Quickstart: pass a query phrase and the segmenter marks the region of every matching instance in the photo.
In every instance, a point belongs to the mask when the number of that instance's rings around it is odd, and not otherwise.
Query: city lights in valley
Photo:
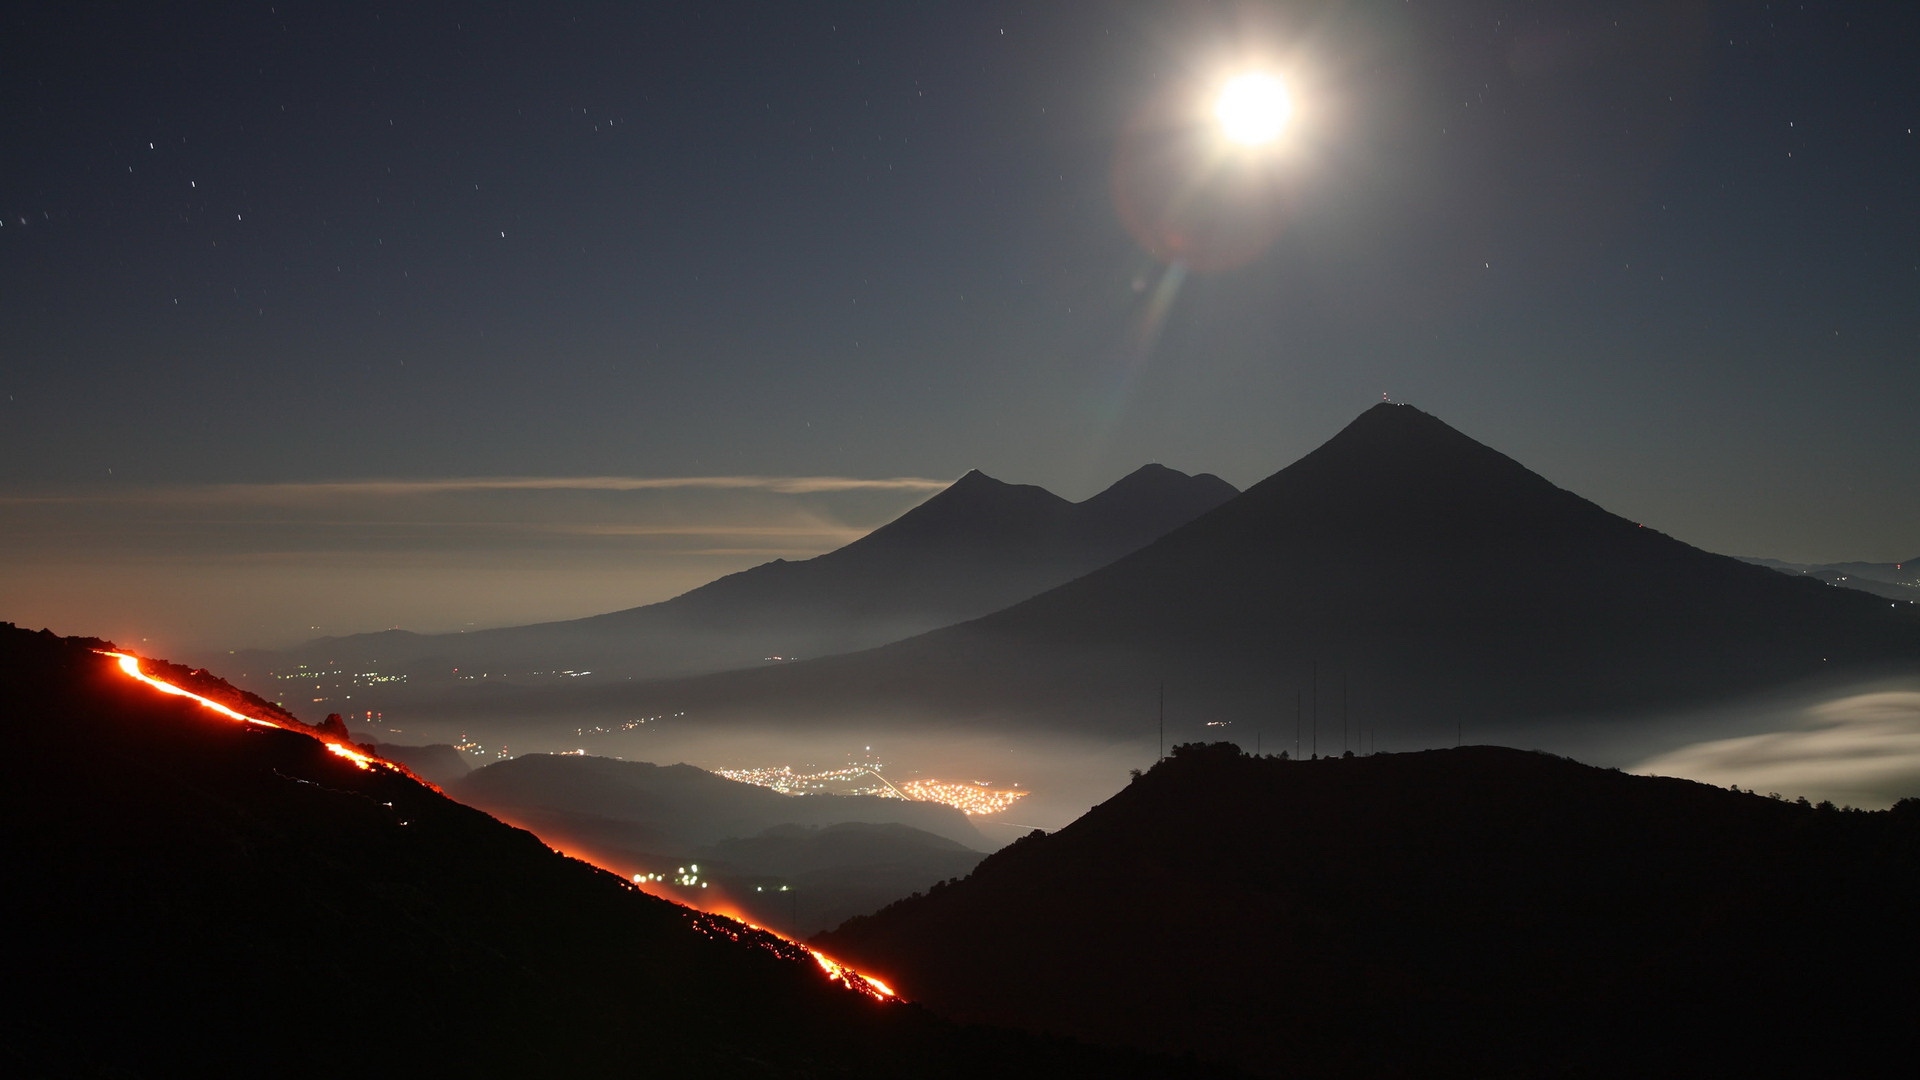
[[[906,798],[918,801],[940,802],[972,815],[988,815],[1004,810],[1030,793],[1024,790],[994,789],[978,782],[952,781],[933,779],[912,779],[899,782],[898,789]]]
[[[987,815],[1002,811],[1030,793],[1023,789],[996,789],[983,781],[956,781],[927,778],[917,778],[894,782],[885,778],[871,765],[850,765],[843,768],[802,773],[786,765],[760,768],[714,770],[717,775],[792,795],[823,793],[875,796],[946,804],[971,815]]]

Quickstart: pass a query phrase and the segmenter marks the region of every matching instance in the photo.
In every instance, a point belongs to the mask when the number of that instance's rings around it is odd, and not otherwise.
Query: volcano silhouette
[[[1107,567],[989,616],[859,654],[632,690],[622,700],[736,716],[896,718],[1100,730],[1125,720],[1137,728],[1159,685],[1190,715],[1212,720],[1294,719],[1297,695],[1315,682],[1328,709],[1336,679],[1373,720],[1403,735],[1454,730],[1454,725],[1675,705],[1840,671],[1920,670],[1920,620],[1882,600],[1792,578],[1698,549],[1608,512],[1409,405],[1373,406],[1323,446],[1219,507]]]
[[[378,663],[383,671],[444,672],[455,667],[503,672],[565,667],[610,676],[659,677],[761,664],[768,658],[814,657],[864,649],[990,613],[1110,563],[1235,496],[1237,489],[1212,474],[1193,475],[1150,463],[1078,504],[1035,486],[1009,484],[974,470],[906,514],[840,549],[804,561],[775,560],[722,578],[666,601],[579,619],[458,634],[420,635],[396,631],[317,640],[265,665],[331,667],[341,662]]]

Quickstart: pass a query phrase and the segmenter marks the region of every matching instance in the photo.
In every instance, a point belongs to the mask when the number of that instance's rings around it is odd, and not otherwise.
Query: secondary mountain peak
[[[1157,463],[1149,463],[1133,471],[1082,503],[1082,507],[1101,507],[1170,499],[1209,502],[1209,506],[1224,502],[1238,494],[1238,490],[1224,480],[1210,473],[1190,475]]]
[[[938,542],[944,544],[973,541],[986,538],[999,542],[1001,533],[1036,528],[1047,529],[1073,505],[1038,486],[1009,484],[975,469],[906,514],[829,556],[838,556],[856,549],[902,543]]]

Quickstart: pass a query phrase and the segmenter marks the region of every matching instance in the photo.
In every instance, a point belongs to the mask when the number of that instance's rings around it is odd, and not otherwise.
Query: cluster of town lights
[[[897,783],[897,788],[904,797],[917,801],[939,802],[956,808],[969,815],[988,815],[1004,810],[1030,793],[1024,790],[993,789],[981,782],[950,781],[934,779],[911,779]]]
[[[995,789],[980,781],[967,782],[924,778],[893,782],[886,779],[873,766],[857,765],[811,773],[796,773],[789,765],[746,769],[715,769],[716,774],[735,781],[766,787],[784,794],[797,795],[831,791],[836,784],[844,789],[837,793],[942,803],[972,815],[987,815],[1002,811],[1030,793],[1023,790]],[[871,777],[871,782],[863,784],[857,782],[863,777]]]

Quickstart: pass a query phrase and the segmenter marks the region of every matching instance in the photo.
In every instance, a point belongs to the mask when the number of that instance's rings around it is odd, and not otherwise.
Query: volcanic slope
[[[1109,563],[1232,498],[1237,489],[1210,473],[1193,476],[1150,463],[1082,502],[1072,503],[1036,486],[1007,484],[975,470],[899,518],[843,548],[803,561],[777,560],[725,577],[661,603],[581,619],[460,634],[419,635],[398,631],[318,640],[282,656],[255,659],[279,668],[375,664],[382,672],[443,673],[454,668],[505,675],[563,667],[608,676],[650,677],[754,665],[770,657],[818,656],[866,648],[992,612]]]
[[[1151,731],[1155,689],[1164,685],[1170,722],[1227,721],[1292,729],[1298,695],[1317,685],[1322,714],[1330,716],[1345,686],[1354,715],[1403,745],[1528,718],[1674,705],[1840,671],[1920,671],[1920,619],[1911,608],[1710,554],[1605,511],[1409,405],[1383,404],[1371,408],[1320,448],[1221,506],[1122,560],[993,615],[860,654],[619,691],[604,698],[631,710],[690,710],[705,718],[849,719],[881,723],[954,722],[1005,728]]]
[[[655,899],[380,764],[360,769],[294,723],[293,731],[236,722],[132,680],[96,650],[106,644],[0,627],[0,712],[7,724],[13,773],[0,790],[12,935],[6,970],[20,994],[0,1016],[0,1059],[9,1075],[191,1076],[608,1075],[636,1073],[750,1077],[1056,1075],[1163,1075],[1173,1066],[1050,1041],[950,1027],[916,1006],[877,1002],[830,983],[802,950],[728,922]],[[245,710],[260,707],[212,677],[148,661],[148,667]]]
[[[1677,780],[1628,775],[1538,753],[1486,747],[1300,761],[1246,756],[1230,744],[1190,744],[1057,834],[1035,834],[987,858],[969,877],[852,921],[815,941],[840,956],[896,972],[948,1015],[1217,1057],[1272,1076],[1516,1076],[1783,1075],[1908,1076],[1920,1047],[1914,967],[1920,960],[1920,799],[1878,813],[1814,807]]]

